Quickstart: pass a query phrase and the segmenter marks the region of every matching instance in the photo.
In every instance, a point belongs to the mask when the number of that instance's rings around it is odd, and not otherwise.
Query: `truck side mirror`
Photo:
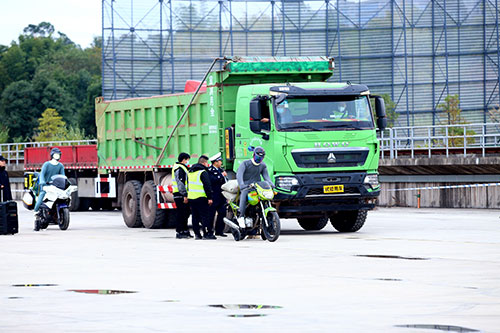
[[[376,114],[378,118],[386,118],[385,105],[384,99],[380,96],[374,96],[375,98],[375,108]]]
[[[380,96],[373,96],[375,100],[375,111],[377,118],[377,126],[381,132],[382,131],[387,127],[387,122],[385,108],[385,104],[384,99]]]
[[[255,121],[250,121],[250,128],[252,132],[257,133],[261,133],[262,131],[262,124],[260,120],[253,120]]]
[[[381,132],[382,131],[387,127],[387,120],[384,116],[384,118],[377,118],[377,126]]]
[[[265,104],[265,100],[264,100],[259,96],[250,101],[250,117],[251,121],[259,121],[262,119],[262,115],[263,101]]]

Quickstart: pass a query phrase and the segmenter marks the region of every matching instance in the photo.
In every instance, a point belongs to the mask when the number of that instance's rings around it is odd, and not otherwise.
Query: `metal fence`
[[[332,80],[357,82],[368,85],[373,93],[387,94],[397,103],[398,118],[394,126],[438,125],[440,106],[447,95],[459,94],[464,118],[470,123],[491,123],[490,111],[500,103],[499,84],[500,57],[499,53],[498,0],[267,0],[102,0],[103,72],[103,96],[107,99],[148,96],[182,91],[186,79],[201,79],[213,58],[223,56],[327,56],[336,58],[336,68]]]
[[[34,142],[12,143],[0,144],[0,154],[7,159],[10,165],[19,165],[24,163],[24,149],[32,147],[46,147],[59,146],[80,145],[84,145],[97,144],[97,140],[73,140],[71,141],[58,141],[38,142]]]
[[[433,126],[397,127],[387,129],[380,133],[381,153],[381,158],[386,159],[408,158],[442,156],[442,157],[459,156],[485,156],[489,154],[500,154],[500,123],[481,123],[479,124],[443,125]]]

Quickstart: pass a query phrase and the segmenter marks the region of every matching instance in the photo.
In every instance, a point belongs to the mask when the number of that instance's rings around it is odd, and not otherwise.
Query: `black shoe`
[[[195,240],[200,240],[204,238],[200,235],[198,234],[197,234],[195,234]]]
[[[186,235],[183,233],[177,233],[176,235],[176,239],[186,239],[188,238],[187,235]]]
[[[187,238],[193,238],[193,234],[192,236],[189,231],[184,231],[183,233],[186,237]]]
[[[228,236],[223,233],[217,233],[214,235],[221,237],[226,237]]]
[[[203,239],[208,240],[216,240],[217,238],[212,234],[205,234],[203,237]]]

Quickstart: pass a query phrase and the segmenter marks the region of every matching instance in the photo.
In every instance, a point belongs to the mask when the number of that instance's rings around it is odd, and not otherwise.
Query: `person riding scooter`
[[[47,185],[54,175],[65,175],[64,168],[63,164],[59,162],[61,155],[61,150],[58,148],[53,148],[50,153],[51,160],[44,163],[41,171],[39,175],[39,186],[40,192],[35,205],[34,212],[35,216],[39,214],[39,209],[44,199],[46,193],[43,188],[43,187]]]
[[[237,171],[237,179],[240,190],[240,199],[239,203],[240,211],[239,216],[237,219],[240,228],[245,228],[245,219],[244,219],[247,202],[248,193],[252,190],[250,186],[252,184],[261,181],[261,177],[273,187],[274,186],[269,176],[266,164],[263,161],[265,154],[265,149],[259,146],[253,150],[253,158],[245,161],[241,163]]]

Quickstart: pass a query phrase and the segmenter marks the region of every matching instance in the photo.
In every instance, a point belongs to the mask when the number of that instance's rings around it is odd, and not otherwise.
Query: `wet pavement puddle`
[[[104,289],[102,290],[68,290],[68,291],[80,293],[95,294],[107,295],[116,294],[121,294],[134,293],[138,293],[135,291],[115,290],[110,290]]]
[[[8,299],[23,299],[23,297],[8,297]]]
[[[403,280],[402,279],[390,278],[377,278],[373,280],[382,281],[394,281],[398,282]]]
[[[408,257],[392,255],[354,255],[357,257],[377,258],[388,259],[395,259],[414,260],[429,260],[429,258],[412,257]]]
[[[410,328],[424,329],[435,330],[453,332],[479,332],[481,331],[469,328],[457,326],[447,325],[443,325],[421,324],[414,324],[412,325],[395,325],[395,327]]]
[[[232,310],[251,310],[272,309],[280,309],[284,307],[280,306],[268,305],[250,304],[213,304],[207,306],[211,307]],[[268,314],[258,313],[242,313],[238,314],[230,314],[226,317],[239,318],[263,317],[268,316]]]
[[[163,300],[165,301],[161,301],[163,302],[172,303],[176,303],[181,301],[179,300]]]
[[[47,287],[58,286],[57,284],[14,284],[13,287]]]
[[[228,309],[232,310],[237,309],[279,309],[283,307],[281,306],[266,305],[248,304],[215,304],[213,305],[207,305],[210,307]]]

